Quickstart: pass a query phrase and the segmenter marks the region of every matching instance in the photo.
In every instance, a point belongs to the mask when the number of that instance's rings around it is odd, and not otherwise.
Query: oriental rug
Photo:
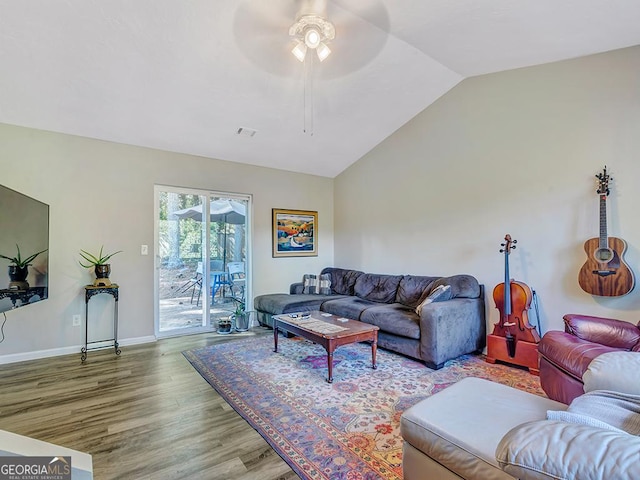
[[[538,378],[519,368],[485,362],[483,356],[467,355],[448,362],[441,370],[434,371],[418,362],[382,349],[378,349],[377,370],[371,369],[371,347],[367,344],[355,344],[339,347],[334,354],[334,383],[326,383],[327,371],[326,351],[320,346],[299,338],[281,339],[278,353],[273,353],[273,341],[269,336],[209,346],[183,353],[193,366],[252,427],[256,429],[302,479],[354,480],[375,479],[402,479],[402,441],[399,430],[400,415],[409,407],[465,377],[480,377],[543,396]]]

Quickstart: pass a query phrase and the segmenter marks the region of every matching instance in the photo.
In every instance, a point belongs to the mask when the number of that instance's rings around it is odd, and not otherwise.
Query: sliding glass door
[[[219,319],[228,317],[239,303],[245,303],[250,286],[249,251],[248,247],[249,227],[250,197],[220,192],[206,192],[198,190],[156,186],[155,192],[156,214],[155,276],[156,308],[156,335],[165,336],[215,330]]]

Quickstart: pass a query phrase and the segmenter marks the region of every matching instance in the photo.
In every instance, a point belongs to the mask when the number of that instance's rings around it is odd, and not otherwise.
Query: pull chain
[[[311,62],[313,62],[313,55],[307,55],[304,62],[304,69],[303,112],[303,132],[313,136],[314,132],[314,111],[312,75],[312,69]]]

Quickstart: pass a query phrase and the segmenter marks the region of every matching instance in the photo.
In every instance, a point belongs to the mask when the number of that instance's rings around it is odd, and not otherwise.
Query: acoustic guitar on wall
[[[606,199],[610,192],[609,185],[610,178],[605,165],[602,173],[597,174],[598,186],[600,221],[600,234],[598,238],[591,238],[585,242],[584,249],[587,255],[587,260],[580,270],[578,277],[579,286],[586,292],[598,296],[622,296],[628,294],[634,287],[635,282],[633,273],[623,258],[627,245],[623,239],[607,236],[607,220]]]

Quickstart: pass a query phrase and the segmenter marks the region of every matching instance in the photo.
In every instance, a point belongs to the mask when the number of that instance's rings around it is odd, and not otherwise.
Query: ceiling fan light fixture
[[[293,55],[301,62],[303,62],[305,58],[307,51],[307,46],[303,41],[299,41],[296,45],[292,50]]]
[[[316,52],[318,57],[321,62],[323,61],[330,55],[331,51],[329,47],[324,43],[322,42],[321,41],[316,49]]]
[[[297,43],[292,52],[295,57],[302,62],[306,56],[307,48],[316,49],[317,56],[321,61],[327,58],[331,51],[325,44],[335,38],[335,28],[333,24],[322,17],[314,14],[308,14],[300,17],[289,29],[289,35],[295,39]]]
[[[304,38],[304,42],[308,48],[312,48],[313,49],[317,48],[321,41],[321,37],[319,32],[316,28],[312,27],[308,27],[305,32]]]

